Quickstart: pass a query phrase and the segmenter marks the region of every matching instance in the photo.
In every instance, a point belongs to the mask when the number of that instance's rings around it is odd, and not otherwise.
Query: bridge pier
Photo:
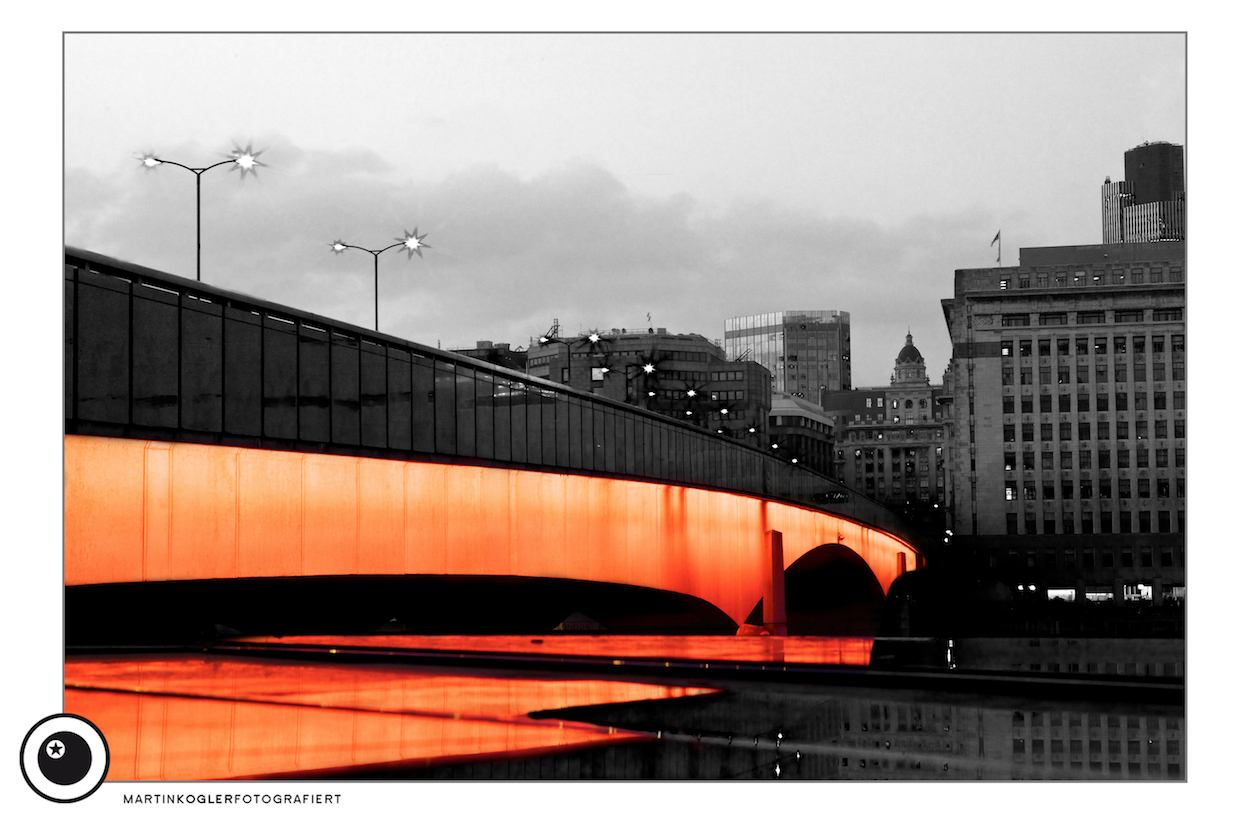
[[[785,593],[785,570],[782,531],[768,530],[764,534],[763,554],[765,559],[763,571],[765,578],[763,597],[762,618],[763,627],[773,636],[787,636],[787,623]]]

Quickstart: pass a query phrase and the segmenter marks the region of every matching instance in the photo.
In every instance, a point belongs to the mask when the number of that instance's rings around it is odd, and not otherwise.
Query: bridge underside
[[[708,603],[736,624],[743,623],[766,590],[769,562],[764,531],[783,533],[785,567],[822,545],[841,545],[872,573],[884,595],[900,572],[917,568],[916,551],[894,536],[820,511],[733,493],[640,481],[552,472],[70,435],[65,438],[65,578],[67,586],[222,580],[400,576],[538,578],[616,584],[686,595]]]

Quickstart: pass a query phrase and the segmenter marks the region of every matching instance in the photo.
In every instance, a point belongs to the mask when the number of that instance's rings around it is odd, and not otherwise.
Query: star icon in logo
[[[53,740],[46,746],[47,754],[54,759],[58,759],[62,757],[64,753],[64,744],[59,740]]]

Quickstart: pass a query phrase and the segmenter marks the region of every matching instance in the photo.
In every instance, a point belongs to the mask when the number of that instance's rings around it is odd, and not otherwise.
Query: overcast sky
[[[1003,230],[1002,264],[1015,265],[1019,247],[1100,242],[1099,188],[1105,176],[1123,179],[1123,151],[1147,140],[1185,143],[1185,41],[1182,35],[376,35],[82,34],[65,39],[65,239],[68,244],[192,278],[195,272],[194,177],[171,166],[147,172],[135,159],[146,151],[196,167],[222,160],[234,143],[265,149],[257,178],[216,169],[203,176],[203,278],[210,283],[371,328],[373,315],[372,260],[366,253],[331,254],[332,239],[380,249],[417,225],[433,247],[420,259],[395,250],[381,256],[381,329],[416,342],[463,348],[482,338],[522,347],[558,319],[566,331],[654,326],[721,339],[725,317],[775,310],[838,309],[851,313],[854,385],[886,383],[909,327],[936,383],[951,352],[938,301],[953,294],[953,269],[995,265],[992,237]]]

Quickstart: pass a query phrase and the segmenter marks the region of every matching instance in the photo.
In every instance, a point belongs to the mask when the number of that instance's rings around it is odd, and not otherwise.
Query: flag
[[[993,246],[1000,241],[1001,233],[1000,229],[993,240],[992,240],[990,245]]]

